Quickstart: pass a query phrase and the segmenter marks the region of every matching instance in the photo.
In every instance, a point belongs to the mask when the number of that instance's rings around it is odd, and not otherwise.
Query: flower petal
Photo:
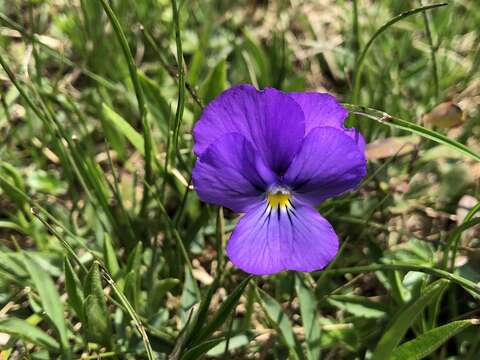
[[[265,197],[265,192],[270,184],[274,183],[276,177],[257,155],[255,150],[242,134],[231,133],[223,136],[210,146],[200,157],[197,161],[192,173],[193,183],[199,197],[206,202],[224,206],[236,212],[244,212],[251,206]]]
[[[344,128],[344,121],[348,114],[348,110],[341,105],[334,96],[327,93],[309,92],[291,92],[293,93],[288,93],[301,107],[305,117],[305,133],[307,136],[309,132],[316,127],[329,126],[342,129],[351,137],[356,141],[362,152],[364,152],[365,144],[363,137],[356,129],[350,128]]]
[[[357,129],[353,128],[345,128],[344,130],[345,134],[346,134],[354,140],[357,145],[358,149],[359,147],[360,152],[365,153],[365,147],[366,145],[365,140],[363,136]]]
[[[310,131],[304,140],[302,146],[285,175],[283,181],[290,186],[296,197],[311,205],[317,205],[328,198],[339,195],[358,186],[361,180],[366,175],[366,161],[364,153],[360,150],[355,141],[341,130],[331,127],[319,127]]]
[[[285,270],[290,270],[310,272],[324,268],[335,256],[338,250],[338,239],[331,225],[312,207],[297,202],[294,207],[280,209],[270,209],[264,201],[254,207],[242,217],[233,232],[227,244],[226,252],[233,264],[248,273],[259,275],[266,275],[276,273]]]
[[[201,155],[209,145],[224,134],[234,132],[242,134],[251,142],[265,162],[275,172],[281,175],[285,172],[300,146],[305,133],[304,116],[300,106],[290,97],[286,94],[271,88],[260,91],[249,85],[238,85],[224,92],[207,106],[193,130],[195,142],[194,150],[197,155]]]

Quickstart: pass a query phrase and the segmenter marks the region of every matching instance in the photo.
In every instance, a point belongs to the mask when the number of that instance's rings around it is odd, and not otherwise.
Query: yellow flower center
[[[270,190],[267,195],[267,197],[268,205],[272,208],[285,208],[289,206],[290,204],[291,192],[286,189],[278,187],[277,187],[270,189]]]
[[[286,207],[289,203],[290,196],[289,194],[285,194],[279,193],[275,194],[269,193],[268,196],[268,202],[271,207]]]

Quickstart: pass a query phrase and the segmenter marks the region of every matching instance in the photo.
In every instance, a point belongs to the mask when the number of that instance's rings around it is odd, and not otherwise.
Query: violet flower
[[[226,90],[206,107],[194,129],[194,152],[199,157],[193,170],[193,183],[199,197],[205,202],[224,206],[236,212],[243,213],[228,242],[226,252],[233,264],[248,273],[262,275],[288,270],[308,272],[324,268],[335,256],[338,250],[338,237],[330,224],[314,207],[328,198],[339,195],[356,187],[366,174],[365,143],[362,136],[356,130],[342,127],[348,112],[330,94],[309,92],[301,93],[285,93],[269,87],[261,92],[249,85],[239,85]]]

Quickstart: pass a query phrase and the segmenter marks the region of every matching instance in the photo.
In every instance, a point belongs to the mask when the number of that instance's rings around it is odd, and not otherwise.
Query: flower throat
[[[267,197],[268,205],[272,208],[285,208],[289,206],[290,204],[291,193],[287,188],[283,187],[276,186],[271,188],[268,192]]]

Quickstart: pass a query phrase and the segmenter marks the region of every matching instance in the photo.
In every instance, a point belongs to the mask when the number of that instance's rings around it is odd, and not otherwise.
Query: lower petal
[[[226,248],[227,255],[234,265],[248,273],[259,275],[267,275],[286,270],[309,272],[322,269],[334,258],[338,250],[338,238],[329,222],[325,219],[313,208],[307,205],[299,203],[278,209],[269,208],[266,202],[260,204],[253,208],[242,217],[233,232]]]
[[[291,230],[291,234],[288,240],[289,242],[284,262],[286,269],[298,271],[309,272],[322,269],[330,263],[337,254],[339,245],[337,236],[332,226],[325,218],[320,215],[316,209],[308,205],[296,205],[295,209],[289,212],[291,216],[287,218],[289,223],[283,218],[283,228]]]

